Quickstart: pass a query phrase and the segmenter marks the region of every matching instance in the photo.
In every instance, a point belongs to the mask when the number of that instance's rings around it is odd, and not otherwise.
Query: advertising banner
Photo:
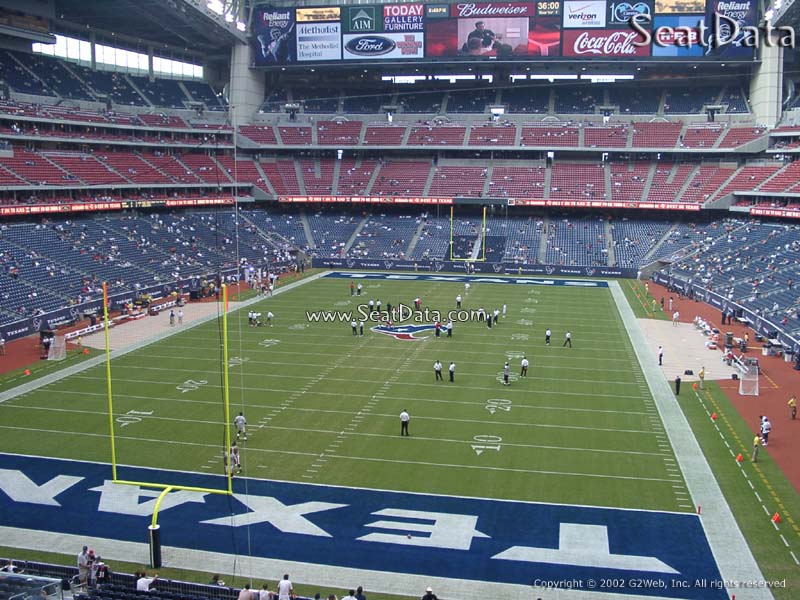
[[[629,2],[625,1],[610,2],[608,5],[607,24],[610,27],[630,27],[631,19],[641,16],[649,17],[652,20],[654,9],[652,0],[633,0]]]
[[[638,32],[630,30],[564,30],[563,35],[562,51],[564,56],[592,58],[635,58],[646,57],[650,55],[650,45],[636,45],[646,41],[644,37]]]
[[[557,57],[596,59],[644,59],[649,57],[679,59],[750,60],[754,57],[755,27],[758,8],[754,0],[540,0],[536,2],[501,2],[407,3],[336,7],[264,8],[257,13],[253,39],[256,66],[335,61],[408,60],[455,58],[470,60],[506,60]]]
[[[477,273],[485,273],[523,275],[572,276],[605,278],[609,277],[636,278],[638,271],[633,268],[592,266],[526,265],[513,263],[491,262],[469,262],[470,269]],[[368,259],[314,257],[312,261],[312,268],[343,269],[371,269],[428,272],[465,272],[467,263],[438,260],[430,261],[426,260],[414,261],[387,259]],[[509,279],[507,283],[513,283],[514,279]]]
[[[425,4],[425,15],[426,19],[433,19],[448,18],[450,12],[450,8],[449,4]]]
[[[535,17],[536,5],[531,3],[464,3],[451,6],[451,18],[428,20],[426,24],[426,57],[467,57],[505,59],[522,58],[534,56],[560,56],[561,19],[557,16]],[[560,8],[560,2],[548,2],[549,7],[557,12]]]
[[[341,9],[338,7],[317,7],[313,8],[300,8],[296,9],[296,22],[316,22],[339,21],[341,14]]]
[[[255,64],[260,66],[293,63],[297,58],[294,31],[295,26],[294,9],[283,7],[266,7],[259,12],[254,25],[255,43]]]
[[[653,22],[653,37],[652,56],[657,57],[698,57],[703,56],[704,50],[700,42],[700,25],[704,19],[704,15],[699,14],[695,15],[674,15],[656,16]]]
[[[407,32],[422,32],[424,20],[424,6],[421,4],[392,4],[383,6],[383,31],[388,33]]]
[[[297,61],[326,61],[342,59],[341,35],[341,24],[337,22],[330,23],[297,23]]]
[[[705,0],[655,0],[655,14],[675,14],[700,13],[705,10]]]
[[[578,0],[565,0],[563,10],[563,25],[565,29],[570,28],[577,28],[582,29],[606,26],[606,4],[604,1],[590,0],[584,1]]]
[[[756,26],[757,5],[755,0],[708,0],[706,7],[706,16],[703,49],[706,56],[729,59],[750,59],[754,54],[754,48],[755,42],[752,30],[746,28]]]
[[[342,21],[342,25],[344,33],[367,33],[379,31],[379,22],[377,17],[380,7],[372,6],[352,6],[345,9],[344,17]]]
[[[382,33],[380,34],[351,34],[343,36],[343,52],[345,60],[398,59],[420,59],[424,57],[424,33]]]

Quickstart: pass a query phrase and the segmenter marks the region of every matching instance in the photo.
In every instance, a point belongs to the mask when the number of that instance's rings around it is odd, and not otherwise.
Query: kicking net
[[[60,361],[65,359],[67,355],[66,338],[62,335],[56,335],[53,339],[48,351],[47,361],[48,360]]]
[[[739,394],[745,396],[759,396],[759,377],[758,368],[754,366],[749,366],[742,369],[739,386]]]

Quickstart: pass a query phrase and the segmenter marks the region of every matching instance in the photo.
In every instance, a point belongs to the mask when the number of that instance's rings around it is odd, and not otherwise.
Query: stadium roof
[[[208,9],[207,1],[197,0],[105,0],[55,0],[56,28],[62,23],[68,28],[70,24],[120,35],[120,40],[141,40],[142,44],[151,43],[157,47],[169,48],[171,52],[183,50],[187,55],[201,56],[215,53],[236,43],[246,43],[246,34],[237,30],[235,23],[226,22],[224,17]]]

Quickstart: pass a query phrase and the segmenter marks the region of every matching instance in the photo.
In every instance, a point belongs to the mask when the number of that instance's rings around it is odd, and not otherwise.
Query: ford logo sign
[[[396,45],[393,40],[379,36],[362,36],[350,40],[345,46],[349,53],[361,56],[377,56],[386,54],[395,49]]]

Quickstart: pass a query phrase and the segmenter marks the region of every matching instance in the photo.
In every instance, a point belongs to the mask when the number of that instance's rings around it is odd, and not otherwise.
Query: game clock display
[[[561,0],[544,0],[536,3],[536,12],[537,16],[561,16]]]

